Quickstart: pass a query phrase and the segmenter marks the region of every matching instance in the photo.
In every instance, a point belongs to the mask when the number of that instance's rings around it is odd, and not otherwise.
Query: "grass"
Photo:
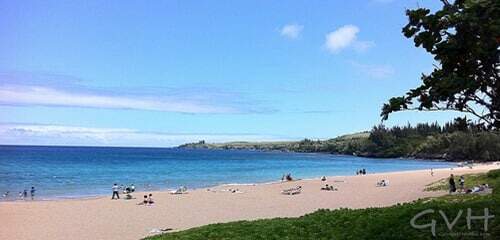
[[[297,218],[280,218],[250,221],[242,221],[220,224],[213,224],[178,232],[169,233],[147,238],[147,240],[198,239],[342,239],[435,239],[429,229],[415,229],[410,224],[410,220],[419,212],[429,209],[435,209],[435,213],[422,216],[416,224],[428,224],[432,219],[436,220],[436,231],[438,239],[478,239],[479,234],[481,239],[500,239],[500,220],[493,218],[489,225],[489,231],[484,235],[482,221],[472,221],[471,229],[467,228],[465,213],[458,220],[452,231],[449,231],[442,217],[437,211],[442,210],[451,221],[460,209],[466,212],[467,207],[473,210],[473,215],[480,215],[484,208],[489,208],[491,214],[499,216],[500,184],[500,170],[494,170],[484,175],[468,176],[471,183],[476,180],[482,183],[483,181],[494,187],[493,194],[485,195],[450,195],[442,197],[429,199],[422,199],[414,202],[383,208],[322,210]]]
[[[484,174],[465,174],[464,177],[465,182],[464,187],[467,188],[471,188],[487,182],[488,181],[488,177]],[[425,190],[428,191],[440,191],[445,190],[446,192],[449,188],[448,182],[448,178],[445,178],[438,181],[428,185],[427,186]],[[455,182],[458,189],[459,186],[459,180],[461,175],[457,175],[456,177],[455,175]]]

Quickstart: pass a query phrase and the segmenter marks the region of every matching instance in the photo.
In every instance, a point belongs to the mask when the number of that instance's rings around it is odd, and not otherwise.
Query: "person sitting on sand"
[[[321,188],[321,190],[330,191],[335,191],[338,189],[334,188],[334,186],[326,184],[325,186]]]
[[[143,201],[137,204],[138,205],[147,205],[148,203],[148,196],[146,195],[143,196]]]
[[[388,185],[385,179],[384,179],[379,182],[377,182],[377,186],[380,187],[384,187]]]
[[[154,201],[152,197],[152,194],[149,194],[147,201],[148,204],[150,205],[154,204]]]
[[[326,176],[322,176],[321,179],[321,181],[326,181]]]
[[[292,178],[290,173],[289,172],[286,176],[286,180],[288,181],[292,181],[294,179]]]
[[[129,193],[128,192],[125,196],[125,200],[129,200],[133,199],[133,196]]]

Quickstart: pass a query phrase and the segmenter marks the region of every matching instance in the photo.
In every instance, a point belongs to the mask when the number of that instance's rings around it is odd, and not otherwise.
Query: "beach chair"
[[[176,190],[170,191],[170,194],[183,194],[187,193],[187,188],[183,186],[184,187],[181,187]]]
[[[299,187],[287,189],[283,190],[282,191],[281,193],[285,195],[293,195],[300,194],[301,192],[301,186],[297,186]]]
[[[171,191],[170,190],[170,194],[182,194],[183,193],[182,189],[179,188],[179,189]]]

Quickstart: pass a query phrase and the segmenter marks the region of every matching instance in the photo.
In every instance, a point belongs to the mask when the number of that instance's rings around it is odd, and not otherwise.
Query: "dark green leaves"
[[[420,87],[410,90],[404,97],[392,98],[383,106],[381,116],[385,121],[391,113],[408,109],[429,110],[451,110],[467,112],[476,116],[478,120],[491,128],[500,128],[500,10],[500,1],[488,0],[458,0],[453,3],[443,2],[443,8],[432,14],[429,9],[422,8],[405,11],[408,18],[408,24],[401,30],[406,38],[413,38],[415,46],[424,48],[428,52],[432,54],[437,63],[434,70],[429,74],[421,77],[423,83]],[[412,100],[416,100],[417,106],[411,106]]]

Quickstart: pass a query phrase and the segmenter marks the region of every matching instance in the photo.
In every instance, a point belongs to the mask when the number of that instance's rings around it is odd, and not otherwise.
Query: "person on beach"
[[[112,195],[112,200],[116,198],[115,197],[116,195],[117,199],[120,199],[119,194],[119,189],[120,189],[118,185],[115,183],[112,187],[113,194]]]
[[[25,189],[22,194],[22,198],[25,199],[27,198],[28,194],[26,189]]]
[[[362,172],[363,173],[361,174],[366,175],[366,171],[363,167]]]
[[[321,179],[321,181],[326,181],[326,176],[322,176]]]
[[[460,192],[464,192],[464,187],[465,181],[464,176],[461,176],[459,180],[459,182]]]
[[[434,173],[432,168],[431,167],[430,172],[431,176],[434,176]]]
[[[147,205],[148,203],[148,196],[146,195],[143,196],[143,201],[137,204],[138,205]]]
[[[130,188],[130,192],[135,192],[135,188],[134,184],[131,184]]]
[[[150,205],[154,204],[154,201],[152,197],[152,194],[149,194],[149,196],[147,200],[147,203]]]
[[[7,198],[10,192],[8,191],[7,191],[3,194],[3,198]]]
[[[449,192],[450,194],[456,191],[456,187],[454,178],[453,174],[451,174],[449,180]]]
[[[36,191],[34,186],[32,186],[30,192],[31,200],[34,200],[35,194]]]

